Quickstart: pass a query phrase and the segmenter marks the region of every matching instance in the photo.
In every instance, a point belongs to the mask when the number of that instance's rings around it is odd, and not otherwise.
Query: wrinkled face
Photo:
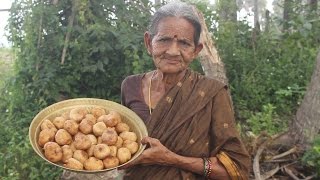
[[[166,17],[159,22],[157,29],[157,34],[152,38],[148,32],[145,33],[145,44],[148,50],[152,56],[155,66],[164,73],[178,73],[186,69],[193,60],[195,58],[202,48],[202,44],[196,45],[194,43],[194,36],[195,30],[191,23],[186,20],[182,18],[174,17]]]

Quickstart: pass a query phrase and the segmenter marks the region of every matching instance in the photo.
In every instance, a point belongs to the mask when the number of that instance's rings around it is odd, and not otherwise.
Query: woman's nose
[[[174,40],[169,46],[167,52],[168,54],[173,56],[180,55],[180,49],[176,40]]]

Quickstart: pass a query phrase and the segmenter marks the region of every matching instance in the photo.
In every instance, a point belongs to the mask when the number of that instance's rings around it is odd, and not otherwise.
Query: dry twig
[[[271,160],[275,160],[286,156],[293,153],[297,152],[297,147],[296,146],[287,151],[283,153],[276,155],[271,158]]]
[[[261,175],[260,170],[259,166],[260,168],[259,162],[260,156],[265,148],[266,148],[267,144],[273,139],[270,139],[266,140],[260,145],[254,158],[253,165],[253,169],[254,175],[256,180],[262,180],[262,176]]]
[[[316,177],[317,174],[313,174],[313,175],[308,176],[303,180],[310,180]]]
[[[277,164],[276,168],[273,169],[269,171],[262,175],[261,176],[262,179],[264,180],[269,178],[279,171],[280,167],[279,168],[279,164]]]
[[[295,180],[300,180],[288,167],[284,167],[285,172],[292,178]]]

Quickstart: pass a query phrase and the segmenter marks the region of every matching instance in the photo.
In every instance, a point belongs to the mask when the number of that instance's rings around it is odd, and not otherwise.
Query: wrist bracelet
[[[208,158],[207,157],[208,168],[207,172],[206,177],[209,178],[212,171],[212,164],[210,159]]]
[[[204,167],[203,170],[204,168],[203,173],[206,178],[207,171],[207,167],[206,169],[207,166],[207,162],[205,158],[203,156],[202,160],[203,160]]]
[[[211,160],[208,158],[203,157],[202,160],[203,158],[204,168],[204,176],[205,178],[209,178],[212,171],[212,167]]]

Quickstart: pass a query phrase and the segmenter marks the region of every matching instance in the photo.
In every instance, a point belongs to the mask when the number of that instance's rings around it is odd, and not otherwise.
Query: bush
[[[314,140],[314,141],[310,149],[306,151],[302,158],[302,162],[306,165],[313,167],[319,178],[320,172],[320,136],[317,136]]]
[[[254,134],[259,134],[263,131],[268,133],[272,135],[286,130],[287,122],[280,119],[278,115],[277,115],[275,111],[275,107],[271,104],[266,104],[268,105],[263,105],[262,110],[262,112],[256,112],[251,114],[247,121],[250,129],[251,129]]]

